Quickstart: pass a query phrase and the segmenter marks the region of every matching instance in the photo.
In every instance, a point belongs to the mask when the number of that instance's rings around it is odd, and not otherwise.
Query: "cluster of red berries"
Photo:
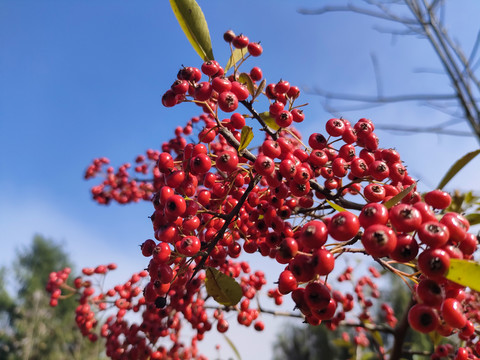
[[[362,276],[354,285],[354,294],[340,292],[328,280],[338,257],[348,253],[359,253],[371,256],[386,269],[417,285],[412,286],[415,303],[409,311],[408,319],[412,328],[421,332],[436,331],[446,336],[455,333],[472,348],[478,342],[474,329],[480,315],[468,305],[478,302],[476,295],[445,278],[451,258],[471,259],[477,247],[477,238],[469,232],[469,224],[464,216],[446,210],[452,200],[447,193],[436,189],[422,198],[396,150],[380,148],[373,122],[363,118],[354,123],[342,118],[329,119],[324,126],[326,134],[312,133],[305,145],[300,134],[290,124],[304,120],[305,115],[296,101],[301,91],[284,79],[267,85],[261,69],[254,67],[247,73],[239,73],[239,67],[249,56],[259,56],[262,52],[261,44],[249,42],[247,36],[226,32],[225,39],[241,56],[230,75],[214,60],[205,61],[200,68],[182,67],[175,81],[162,97],[162,103],[168,107],[187,102],[198,104],[205,113],[175,130],[175,137],[162,145],[161,150],[150,150],[137,157],[133,172],[146,178],[138,179],[129,174],[130,164],[124,164],[116,172],[104,158],[96,159],[86,172],[86,178],[104,174],[103,183],[92,188],[93,199],[102,204],[151,200],[154,208],[151,218],[155,238],[142,242],[141,253],[149,259],[147,270],[136,277],[150,276],[141,294],[133,278],[123,286],[105,295],[119,297],[114,303],[119,312],[102,326],[101,335],[107,339],[107,354],[113,358],[198,358],[196,344],[212,327],[224,333],[229,327],[224,311],[236,310],[239,324],[261,330],[265,327],[259,316],[261,310],[249,302],[266,283],[263,273],[258,271],[252,273],[247,263],[235,261],[241,254],[259,253],[285,266],[278,279],[277,287],[268,293],[278,306],[284,295],[289,294],[307,322],[316,325],[322,322],[332,329],[338,328],[356,303],[360,305],[359,320],[375,323],[368,311],[380,294],[377,286],[370,276]],[[205,300],[208,296],[204,286],[206,267],[212,267],[240,282],[243,299],[238,306],[220,306],[214,311],[208,311]],[[102,297],[94,297],[91,288],[80,282],[83,293],[78,315],[82,319],[79,326],[87,331],[95,326],[89,306],[105,303]],[[244,146],[251,124],[259,124],[265,135],[255,153]],[[189,348],[180,342],[179,333],[182,321],[188,321],[196,332]],[[142,324],[128,326],[124,316],[130,310],[142,312]],[[392,328],[396,326],[397,318],[388,304],[383,304],[384,320]],[[369,345],[365,328],[359,326],[355,343],[361,346]],[[158,339],[169,337],[173,344],[169,349],[156,346]],[[261,112],[252,107],[262,96],[268,104]],[[353,268],[348,268],[337,280],[351,280]],[[198,127],[198,142],[189,142],[186,138]],[[99,268],[83,270],[87,276],[100,272]],[[404,272],[391,263],[407,264]],[[381,275],[371,267],[371,277],[376,278]],[[240,103],[247,113],[236,112]]]

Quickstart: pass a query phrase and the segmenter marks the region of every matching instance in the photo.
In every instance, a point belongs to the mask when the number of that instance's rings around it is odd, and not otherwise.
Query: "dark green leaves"
[[[170,0],[170,4],[175,15],[179,23],[187,38],[195,50],[204,61],[210,60],[214,59],[211,42],[208,26],[203,13],[200,7],[195,0]]]

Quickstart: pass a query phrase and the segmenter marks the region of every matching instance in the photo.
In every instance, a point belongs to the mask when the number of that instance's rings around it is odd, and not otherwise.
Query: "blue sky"
[[[143,268],[145,263],[136,246],[153,235],[148,217],[152,211],[150,204],[98,206],[90,198],[89,189],[96,181],[83,181],[83,172],[93,158],[106,155],[116,165],[130,161],[148,148],[156,148],[172,134],[174,128],[197,114],[197,107],[187,105],[168,109],[161,106],[161,95],[168,89],[181,65],[199,67],[202,63],[181,32],[167,1],[143,0],[141,4],[123,0],[77,1],[39,1],[5,0],[0,3],[0,216],[1,241],[0,264],[10,264],[17,248],[29,243],[35,232],[63,242],[77,264],[88,266],[116,261],[122,269],[114,277],[120,281],[126,274]],[[426,92],[445,93],[450,91],[448,80],[437,74],[412,73],[415,67],[441,68],[429,46],[424,41],[410,37],[393,39],[372,29],[373,25],[390,26],[388,23],[346,13],[336,13],[323,16],[302,16],[295,11],[300,7],[311,7],[316,1],[207,1],[199,1],[209,24],[216,60],[225,65],[229,55],[222,38],[223,31],[231,29],[263,44],[264,55],[245,66],[261,66],[268,81],[275,82],[282,78],[304,90],[318,86],[332,91],[372,95],[377,91],[371,59],[372,52],[377,56],[385,94],[389,95]],[[406,136],[379,130],[382,147],[397,147],[411,174],[421,179],[422,190],[433,189],[440,178],[457,158],[479,146],[475,139],[421,134]],[[341,113],[344,117],[353,121],[366,116],[379,124],[429,125],[448,118],[439,112],[410,103],[401,103],[394,106]],[[447,18],[449,27],[467,51],[471,50],[476,35],[480,2],[469,0],[448,7]],[[323,131],[325,122],[332,116],[324,110],[318,97],[304,93],[307,119],[299,128],[306,133]],[[478,188],[478,158],[449,184],[449,190]],[[266,353],[270,353],[270,342],[281,320],[277,320],[264,335],[255,334]],[[256,358],[244,332],[237,345],[244,358]],[[216,339],[207,340],[204,352],[210,355]],[[454,128],[468,130],[466,126],[460,125]]]

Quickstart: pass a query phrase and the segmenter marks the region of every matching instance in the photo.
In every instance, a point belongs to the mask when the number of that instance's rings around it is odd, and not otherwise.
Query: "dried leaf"
[[[445,277],[450,280],[463,286],[469,287],[473,290],[480,291],[480,264],[476,262],[460,259],[450,258],[450,266],[447,274]]]
[[[231,277],[212,267],[207,267],[206,272],[205,284],[208,295],[212,296],[217,302],[223,305],[228,306],[234,306],[239,302],[243,295],[241,286]]]

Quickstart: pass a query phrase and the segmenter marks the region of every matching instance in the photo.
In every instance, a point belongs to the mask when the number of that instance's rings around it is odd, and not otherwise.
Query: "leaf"
[[[232,67],[240,60],[243,58],[244,54],[244,50],[242,49],[235,49],[231,55],[224,69],[225,73]]]
[[[455,162],[442,179],[437,187],[439,189],[443,189],[443,188],[460,170],[464,167],[474,158],[480,153],[480,149],[473,151],[466,154],[461,158]]]
[[[261,119],[262,119],[267,126],[274,130],[276,130],[280,129],[280,126],[276,123],[275,119],[271,116],[269,111],[267,111],[259,114]]]
[[[241,286],[231,277],[212,267],[207,267],[206,272],[205,284],[208,295],[212,296],[217,302],[223,305],[228,306],[233,306],[237,304],[240,300],[243,295]]]
[[[246,149],[252,140],[254,136],[252,128],[248,126],[244,126],[241,131],[241,134],[240,145],[238,149],[238,151],[240,154],[242,150]]]
[[[266,85],[266,79],[263,79],[260,84],[257,88],[255,94],[254,93],[253,99],[257,98],[262,92],[264,89]]]
[[[465,215],[466,218],[469,222],[471,226],[474,225],[476,225],[480,223],[480,213],[473,213]]]
[[[200,7],[195,0],[170,0],[170,4],[175,15],[179,23],[187,38],[195,50],[204,61],[210,60],[214,59],[211,42],[208,26],[203,13]]]
[[[326,199],[325,200],[331,207],[337,211],[342,212],[347,210],[342,207],[333,202],[330,201]]]
[[[480,291],[480,264],[476,262],[467,260],[457,259],[452,258],[450,261],[450,266],[448,271],[445,277],[450,280],[461,285],[468,287],[476,291]]]
[[[255,94],[255,88],[252,80],[249,74],[245,73],[241,73],[239,76],[238,81],[242,83],[242,84],[246,84],[247,87],[249,92],[252,96]]]
[[[402,200],[405,197],[414,189],[417,184],[416,182],[412,184],[407,188],[403,190],[399,193],[390,199],[385,202],[384,204],[386,207],[388,209],[392,207]]]
[[[227,342],[232,349],[236,356],[238,360],[241,360],[241,358],[240,354],[238,350],[234,344],[229,337],[227,337],[224,333],[223,335],[224,337]]]

